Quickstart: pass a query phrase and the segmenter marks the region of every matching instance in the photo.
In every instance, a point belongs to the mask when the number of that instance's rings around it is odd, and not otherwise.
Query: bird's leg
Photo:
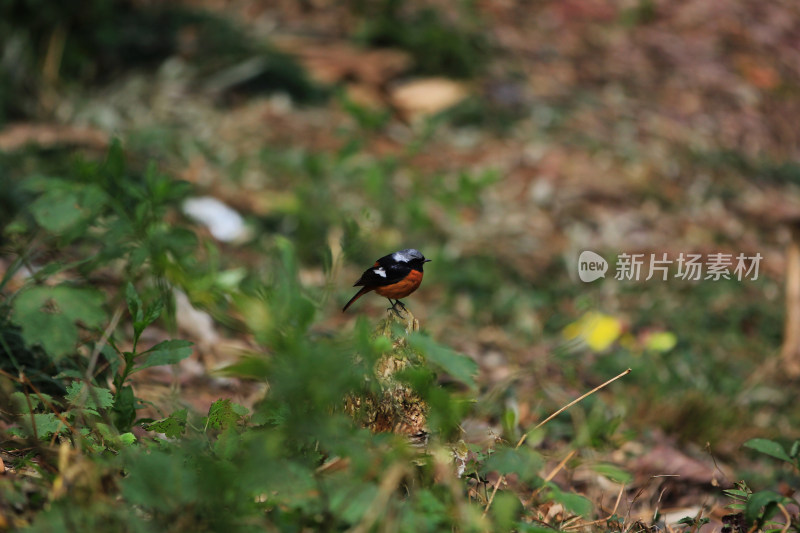
[[[387,298],[389,301],[391,305],[390,310],[393,311],[400,319],[403,316],[398,309],[397,307],[398,303],[403,309],[405,312],[405,306],[398,300],[394,300],[396,301],[392,302],[391,298]]]

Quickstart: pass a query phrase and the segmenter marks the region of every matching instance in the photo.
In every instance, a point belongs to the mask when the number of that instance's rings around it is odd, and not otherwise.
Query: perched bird
[[[425,258],[417,249],[404,249],[385,256],[377,260],[373,266],[365,271],[353,286],[363,286],[344,307],[343,312],[359,298],[370,291],[374,291],[378,294],[387,298],[395,311],[398,304],[405,309],[400,299],[410,295],[420,286],[423,276],[423,265],[431,260]]]

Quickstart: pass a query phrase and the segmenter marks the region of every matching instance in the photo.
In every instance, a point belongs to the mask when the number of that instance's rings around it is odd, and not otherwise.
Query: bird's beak
[[[426,263],[424,262],[430,262],[433,260],[429,259],[426,259],[422,262]]]

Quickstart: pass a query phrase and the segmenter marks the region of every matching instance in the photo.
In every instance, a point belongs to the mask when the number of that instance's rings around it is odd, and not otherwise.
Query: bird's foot
[[[400,300],[396,300],[393,302],[389,298],[390,303],[392,304],[390,308],[387,308],[387,310],[391,310],[398,318],[404,318],[404,315],[407,311],[406,307]],[[399,310],[402,309],[402,313],[401,310]]]

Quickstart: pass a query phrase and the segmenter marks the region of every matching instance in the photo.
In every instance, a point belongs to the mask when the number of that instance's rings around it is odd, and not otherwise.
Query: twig
[[[25,393],[25,397],[28,408],[28,412],[30,416],[31,422],[31,426],[33,433],[34,439],[37,443],[39,441],[38,432],[36,425],[34,411],[30,397],[28,392],[26,389]]]
[[[628,368],[623,372],[586,393],[561,408],[552,414],[536,426],[530,431],[534,431],[540,428],[564,411],[591,395],[631,372],[632,368]],[[504,479],[504,475],[501,475],[498,479],[493,492],[482,514],[482,517],[486,515],[493,501],[495,493],[496,493],[499,486]],[[519,448],[525,441],[529,432],[525,432],[515,446],[515,450]]]
[[[48,83],[52,84],[56,82],[58,77],[58,72],[62,61],[67,33],[64,24],[58,24],[52,33],[49,40],[45,58],[42,68],[42,76]]]
[[[786,520],[786,525],[782,528],[781,533],[787,533],[787,532],[791,525],[791,517],[784,505],[781,503],[777,503],[778,508],[780,509]]]
[[[543,421],[533,428],[533,431],[537,430],[564,411],[591,395],[619,379],[630,373],[633,369],[629,368],[627,370],[600,385],[564,406],[552,414]],[[515,449],[522,445],[527,438],[528,432],[526,432],[520,439],[515,448]]]
[[[657,517],[659,513],[659,509],[664,493],[667,491],[668,487],[664,486],[666,487],[663,487],[659,494],[658,501],[657,499],[656,506],[653,516],[653,522],[656,522]],[[652,476],[655,477],[657,476]]]
[[[608,518],[609,519],[615,515],[621,501],[622,496],[624,492],[625,484],[623,483],[620,488],[620,492],[619,492],[613,509],[611,513]]]
[[[4,376],[9,379],[18,383],[22,384],[23,382],[22,380],[12,375],[7,372],[0,369],[0,375]]]
[[[492,493],[491,494],[486,506],[482,514],[482,517],[485,517],[493,501],[498,489],[500,485],[504,480],[504,475],[500,475],[497,480]]]
[[[614,507],[611,512],[607,517],[578,525],[575,526],[565,527],[562,529],[577,529],[609,521],[615,515],[621,500],[621,498],[624,492],[625,485],[621,483],[620,488]]]
[[[704,510],[705,509],[701,506],[694,518],[694,523],[691,529],[691,533],[695,533],[697,532],[700,525],[699,523],[702,517]]]
[[[706,442],[705,449],[708,454],[712,460],[715,470],[719,472],[724,480],[728,481],[726,474],[720,469],[712,452],[710,442]]]
[[[91,355],[89,364],[86,371],[85,376],[87,381],[92,381],[94,370],[96,366],[99,355],[113,332],[116,328],[118,323],[121,318],[123,311],[123,305],[121,303],[115,311],[113,316],[100,339],[95,345]]]
[[[386,506],[393,490],[395,490],[406,473],[405,465],[401,463],[395,463],[388,471],[379,485],[376,496],[363,516],[361,521],[358,525],[351,529],[351,533],[366,533],[378,519]]]
[[[22,374],[20,382],[30,387],[41,401],[54,413],[70,432],[75,433],[76,430],[72,426],[63,416],[53,405],[53,404],[42,395],[28,377]]]
[[[573,450],[544,478],[544,482],[551,481],[555,476],[566,464],[575,454],[577,450]],[[525,505],[531,504],[533,500],[542,487],[537,487],[539,488],[534,489],[529,498],[525,503]]]
[[[12,375],[7,372],[0,369],[0,375],[4,376],[20,384],[29,386],[37,396],[41,402],[49,408],[72,433],[75,433],[75,429],[71,426],[58,410],[54,407],[52,403],[43,396],[27,376],[21,373],[19,378]],[[32,409],[30,409],[30,401],[28,398],[29,408],[31,412],[34,435],[38,434],[35,425],[33,423],[33,416]]]

